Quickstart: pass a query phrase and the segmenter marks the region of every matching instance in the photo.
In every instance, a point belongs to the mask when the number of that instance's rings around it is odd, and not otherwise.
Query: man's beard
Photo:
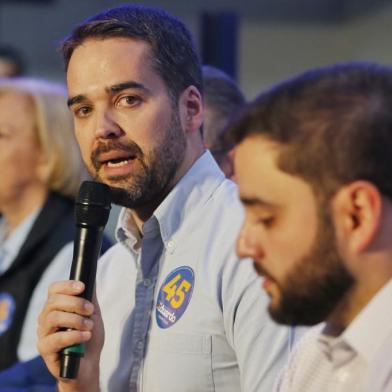
[[[318,232],[311,251],[297,263],[294,269],[290,271],[284,279],[280,282],[275,281],[278,287],[280,296],[278,305],[271,302],[268,310],[272,318],[279,323],[291,325],[313,325],[325,320],[353,285],[354,281],[352,277],[345,267],[343,262],[338,252],[334,228],[327,205],[322,205],[322,215],[319,220]]]
[[[181,128],[178,114],[173,107],[173,111],[170,123],[160,143],[146,155],[137,144],[131,141],[127,143],[112,141],[107,142],[98,146],[91,155],[91,161],[96,171],[90,174],[94,179],[100,182],[106,182],[98,175],[98,170],[101,165],[98,160],[99,154],[111,151],[124,151],[135,157],[140,165],[131,175],[125,176],[111,177],[109,182],[115,182],[117,186],[113,186],[109,183],[111,190],[111,198],[113,203],[132,209],[143,206],[164,198],[171,182],[174,178],[179,166],[182,162],[185,154],[186,140]]]

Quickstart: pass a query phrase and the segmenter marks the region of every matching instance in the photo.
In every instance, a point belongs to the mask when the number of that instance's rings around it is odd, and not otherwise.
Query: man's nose
[[[257,257],[255,256],[260,257],[260,253],[262,249],[260,242],[259,244],[260,237],[259,240],[253,231],[245,222],[242,227],[236,243],[236,249],[237,255],[241,258],[248,257],[254,259]]]
[[[96,138],[101,139],[112,139],[117,138],[123,135],[124,133],[122,129],[119,125],[115,120],[114,116],[112,114],[108,109],[97,115],[95,131]]]

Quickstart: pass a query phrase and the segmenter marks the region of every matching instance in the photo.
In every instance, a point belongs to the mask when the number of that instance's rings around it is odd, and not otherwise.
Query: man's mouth
[[[255,270],[256,270],[257,274],[265,280],[271,281],[275,281],[275,280],[264,268],[264,267],[255,261],[253,261],[253,265]]]
[[[114,151],[107,153],[102,153],[95,162],[94,166],[98,169],[103,166],[110,168],[116,168],[123,167],[129,164],[136,159],[136,155],[131,155],[122,151]]]
[[[108,167],[121,167],[126,165],[132,160],[130,159],[135,159],[133,158],[129,159],[124,159],[110,160],[105,163]]]

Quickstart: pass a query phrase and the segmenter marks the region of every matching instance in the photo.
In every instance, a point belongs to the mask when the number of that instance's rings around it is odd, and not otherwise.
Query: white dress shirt
[[[357,316],[340,336],[336,337],[327,336],[323,332],[325,325],[324,323],[307,332],[294,348],[287,367],[283,373],[277,388],[279,392],[392,392],[392,324],[390,318],[392,303],[392,279],[376,294],[368,304]]]

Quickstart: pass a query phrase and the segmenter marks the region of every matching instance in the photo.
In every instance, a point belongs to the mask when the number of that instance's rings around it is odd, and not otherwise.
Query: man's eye
[[[265,226],[266,227],[271,227],[273,224],[275,220],[276,219],[272,216],[267,216],[269,217],[263,217],[258,219],[257,222]]]
[[[119,105],[128,107],[130,106],[134,106],[141,102],[141,101],[140,97],[136,96],[128,95],[127,96],[121,97],[118,102]]]
[[[88,115],[91,111],[91,108],[87,106],[83,106],[83,107],[78,108],[74,110],[74,113],[76,117],[84,117]]]

